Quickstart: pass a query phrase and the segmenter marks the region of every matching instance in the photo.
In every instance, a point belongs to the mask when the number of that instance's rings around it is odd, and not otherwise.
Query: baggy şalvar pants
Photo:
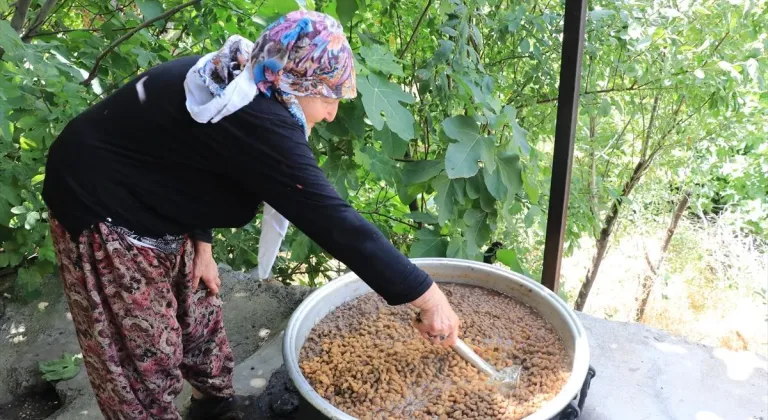
[[[234,393],[232,383],[234,360],[223,324],[220,297],[208,296],[205,286],[192,291],[192,275],[194,248],[192,240],[184,236],[178,253],[168,253],[148,247],[135,246],[118,230],[106,224],[96,225],[74,240],[53,216],[50,220],[52,237],[62,280],[89,379],[102,413],[106,419],[177,420],[181,418],[173,400],[183,389],[183,378],[204,395],[214,397],[231,397]]]

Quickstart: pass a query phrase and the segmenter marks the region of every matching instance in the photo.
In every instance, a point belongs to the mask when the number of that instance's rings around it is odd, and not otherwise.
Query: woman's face
[[[324,120],[330,122],[334,120],[337,112],[340,100],[338,99],[323,97],[296,97],[304,113],[309,130],[312,129],[315,124]]]

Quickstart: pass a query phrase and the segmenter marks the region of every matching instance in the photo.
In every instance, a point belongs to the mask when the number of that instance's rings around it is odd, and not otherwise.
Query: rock
[[[300,399],[298,393],[286,392],[275,401],[272,402],[271,407],[274,413],[280,416],[284,416],[296,411],[299,405]]]
[[[259,407],[259,412],[254,415],[253,419],[264,420],[327,420],[327,418],[318,411],[310,404],[302,398],[300,394],[293,385],[287,371],[284,366],[282,366],[274,371],[270,378],[265,391],[257,397],[257,407]]]
[[[295,385],[292,381],[288,381],[285,385],[286,389],[287,390],[291,392],[298,392],[298,390]]]

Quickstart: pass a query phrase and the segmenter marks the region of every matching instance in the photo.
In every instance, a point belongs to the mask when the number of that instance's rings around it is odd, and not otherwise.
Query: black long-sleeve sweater
[[[146,237],[190,234],[197,239],[211,242],[210,230],[214,228],[242,227],[253,219],[261,202],[265,201],[328,252],[346,265],[392,305],[410,302],[425,292],[433,282],[428,275],[409,261],[370,223],[341,198],[322,172],[307,142],[302,128],[285,107],[274,99],[257,96],[251,103],[216,123],[201,124],[192,119],[185,106],[184,77],[199,58],[192,56],[165,63],[142,74],[71,121],[51,146],[46,167],[43,197],[53,214],[75,239],[87,228],[105,220]],[[145,98],[141,102],[137,89],[137,82],[143,79]]]

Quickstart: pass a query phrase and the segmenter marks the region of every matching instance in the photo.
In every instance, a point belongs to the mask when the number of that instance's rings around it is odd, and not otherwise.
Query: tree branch
[[[640,153],[641,159],[645,159],[647,157],[648,149],[650,144],[651,136],[653,132],[653,127],[656,116],[657,115],[660,98],[660,94],[657,94],[654,99],[651,113],[648,125],[646,131],[645,135],[642,141],[641,151]]]
[[[535,57],[530,54],[525,54],[523,55],[515,55],[504,57],[500,59],[494,61],[488,64],[489,67],[511,60],[524,59],[522,58],[534,59]]]
[[[592,94],[597,94],[619,92],[624,92],[641,90],[644,85],[639,85],[633,84],[632,86],[628,87],[613,88],[596,90],[592,91],[584,91],[580,96]],[[558,101],[558,97],[552,97],[536,101],[537,104],[544,104]]]
[[[432,4],[432,0],[428,0],[426,5],[421,15],[418,20],[416,25],[406,45],[400,53],[398,57],[402,59],[407,51],[410,47],[422,23]]]
[[[374,211],[361,211],[358,213],[377,216],[383,217],[385,218],[393,221],[399,223],[409,226],[415,229],[419,229],[420,227],[415,224],[404,221],[391,216],[387,215]]]
[[[32,0],[19,0],[16,4],[16,8],[10,24],[13,29],[20,34],[26,20],[27,16],[30,6]]]
[[[49,32],[37,33],[30,35],[25,35],[25,40],[33,38],[74,32],[102,32],[105,30],[101,28],[76,28],[74,29],[69,29],[54,31]],[[108,30],[113,32],[124,31],[129,31],[137,27],[131,27],[119,28],[115,28]]]
[[[186,8],[201,2],[201,0],[192,0],[173,8],[153,18],[146,21],[142,24],[134,28],[116,40],[105,49],[97,58],[88,76],[80,85],[87,86],[95,79],[99,65],[104,58],[119,45],[127,40],[136,33],[158,21],[165,19],[173,15]]]
[[[35,19],[26,32],[22,38],[25,43],[28,40],[30,35],[34,35],[41,26],[46,22],[48,17],[55,6],[56,6],[57,0],[47,0],[40,9]]]

